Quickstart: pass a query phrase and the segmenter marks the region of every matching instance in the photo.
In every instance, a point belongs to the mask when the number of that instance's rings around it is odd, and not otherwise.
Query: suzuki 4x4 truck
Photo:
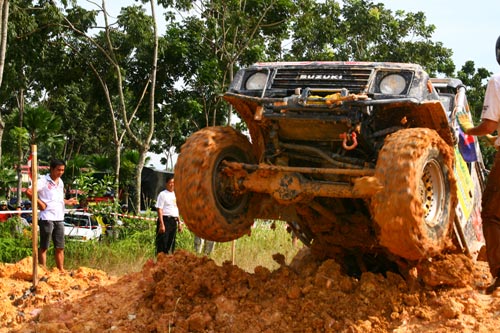
[[[300,240],[318,256],[331,257],[346,253],[358,253],[414,261],[432,257],[448,251],[463,252],[475,258],[483,244],[480,205],[485,172],[478,144],[473,137],[462,136],[455,120],[457,112],[469,112],[464,86],[457,79],[431,79],[421,66],[412,64],[353,62],[278,62],[260,63],[239,71],[224,96],[246,124],[249,133],[245,135],[230,127],[207,127],[191,135],[183,146],[175,168],[177,202],[181,215],[190,229],[200,237],[219,242],[231,241],[249,233],[255,219],[285,220]]]

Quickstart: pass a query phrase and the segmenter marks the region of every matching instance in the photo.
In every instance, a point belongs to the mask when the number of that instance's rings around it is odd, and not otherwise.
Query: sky
[[[474,1],[466,0],[372,0],[373,3],[383,3],[385,8],[393,11],[400,10],[407,12],[423,12],[426,17],[426,23],[435,25],[435,31],[431,39],[435,42],[442,42],[444,47],[451,49],[453,53],[452,58],[458,72],[468,59],[474,61],[476,69],[482,67],[491,72],[499,71],[500,67],[495,58],[495,44],[500,32],[500,0],[478,0]],[[121,7],[134,2],[133,0],[125,0],[121,1],[109,0],[107,6],[110,13],[118,14]],[[163,16],[159,14],[160,10],[157,7],[157,16],[159,28],[165,24]],[[158,157],[154,156],[153,165],[160,167]]]
[[[383,3],[386,8],[393,11],[400,10],[407,12],[416,12],[420,11],[425,14],[427,24],[433,24],[436,28],[432,38],[433,42],[442,42],[445,47],[450,48],[453,52],[452,58],[458,71],[468,60],[474,61],[476,68],[483,67],[492,72],[497,72],[500,67],[496,61],[495,54],[495,45],[497,37],[500,36],[500,0],[478,0],[474,1],[466,0],[372,0],[373,3]],[[121,7],[128,4],[137,3],[133,0],[108,0],[107,7],[110,12],[117,15]],[[164,17],[160,14],[161,9],[157,6],[157,14],[158,24],[160,28],[165,25]],[[149,5],[145,6],[149,11]]]
[[[465,0],[376,0],[373,3],[383,3],[385,8],[393,11],[400,10],[407,12],[423,12],[426,17],[426,23],[435,25],[435,31],[432,38],[433,42],[442,42],[444,47],[450,48],[453,52],[452,58],[458,71],[469,60],[474,61],[476,68],[484,67],[491,72],[496,72],[500,69],[495,56],[495,44],[500,32],[500,0],[479,0],[473,1]]]

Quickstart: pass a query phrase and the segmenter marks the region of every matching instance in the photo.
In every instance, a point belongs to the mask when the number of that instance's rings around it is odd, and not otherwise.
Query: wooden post
[[[235,262],[235,258],[236,244],[236,240],[233,240],[232,243],[232,263],[234,266]]]
[[[37,154],[37,146],[32,144],[31,149],[32,158],[31,163],[32,163],[31,168],[32,192],[32,231],[33,271],[33,287],[36,288],[38,281],[38,222],[38,206],[37,181],[38,177]]]

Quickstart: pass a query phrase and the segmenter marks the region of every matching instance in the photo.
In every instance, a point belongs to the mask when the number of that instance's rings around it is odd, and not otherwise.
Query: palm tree
[[[67,163],[64,175],[64,180],[66,184],[73,184],[74,180],[79,177],[82,173],[83,168],[87,168],[90,166],[90,162],[88,157],[80,155],[75,155],[71,160],[67,161]]]
[[[90,157],[90,163],[93,168],[97,171],[107,173],[112,173],[113,171],[113,160],[107,156],[105,155],[101,155],[95,154]]]
[[[63,143],[64,145],[64,135],[58,134],[61,129],[62,122],[61,118],[47,110],[43,105],[32,107],[27,107],[24,114],[23,123],[24,127],[29,131],[29,141],[30,145],[43,145],[46,150],[49,151],[48,158],[57,156],[57,148]],[[41,151],[40,147],[38,151]]]

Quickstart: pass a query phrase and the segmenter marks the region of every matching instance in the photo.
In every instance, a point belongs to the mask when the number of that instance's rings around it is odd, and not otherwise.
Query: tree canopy
[[[13,140],[2,133],[18,127],[25,127],[32,142],[40,145],[40,160],[45,163],[52,155],[68,160],[88,161],[106,158],[114,165],[116,180],[120,179],[121,156],[131,151],[139,152],[139,165],[143,164],[148,151],[165,155],[166,168],[172,169],[172,157],[191,133],[205,126],[235,123],[231,110],[221,97],[238,69],[258,61],[307,60],[344,60],[410,62],[421,64],[432,75],[459,76],[470,89],[471,101],[474,110],[480,110],[486,77],[490,74],[484,69],[475,69],[472,61],[466,63],[456,75],[451,50],[432,38],[435,26],[426,23],[425,13],[419,12],[391,11],[382,4],[366,0],[321,1],[307,0],[167,0],[131,2],[118,13],[107,12],[107,2],[29,0],[10,0],[6,53],[0,95],[0,138],[4,155],[11,155],[25,163],[28,154],[21,155]],[[162,25],[162,34],[158,33],[157,24]],[[162,15],[155,14],[157,8]]]

